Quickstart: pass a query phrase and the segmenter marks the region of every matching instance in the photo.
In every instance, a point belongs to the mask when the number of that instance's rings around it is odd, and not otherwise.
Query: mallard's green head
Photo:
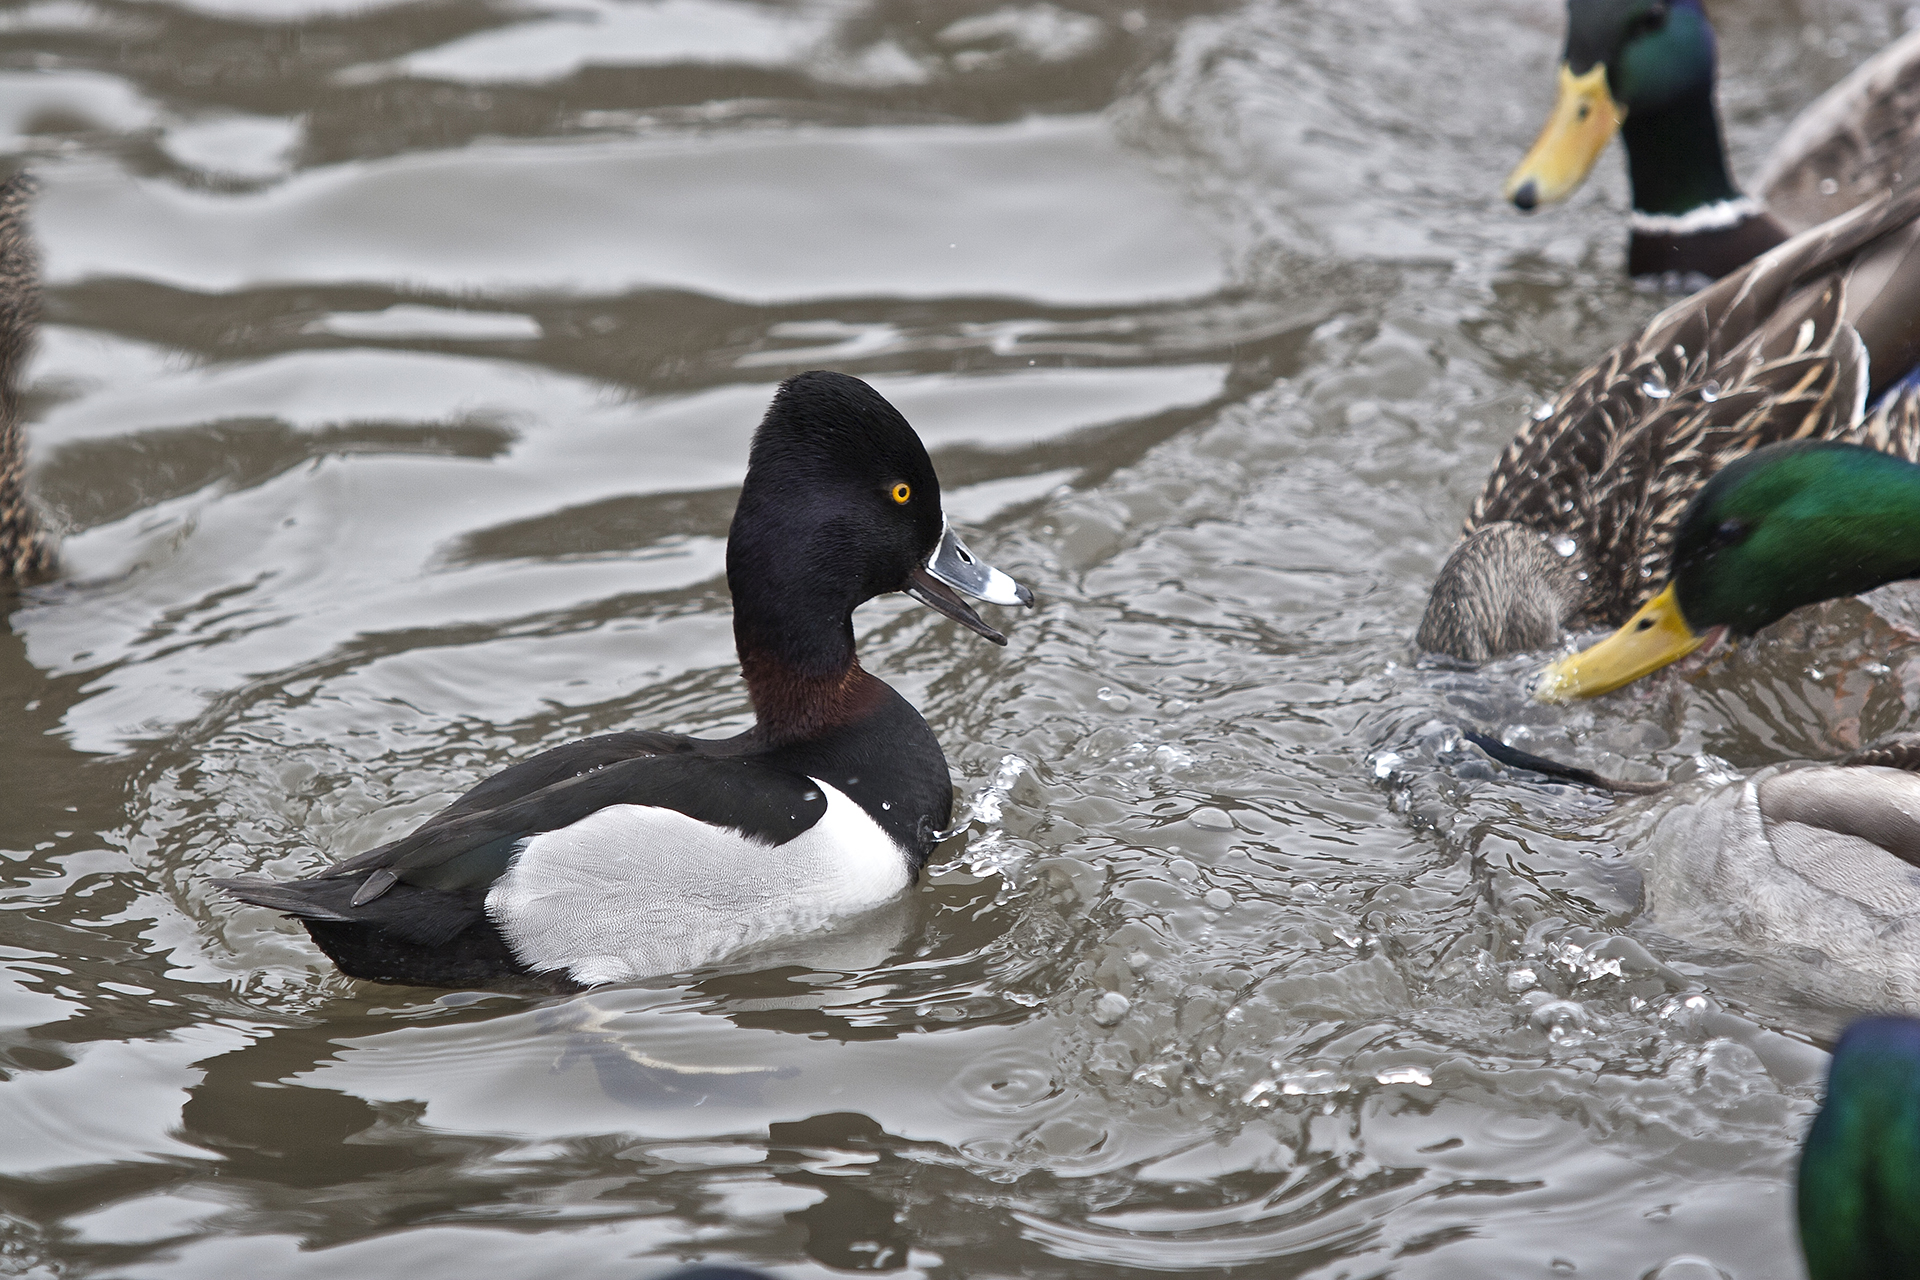
[[[1546,701],[1562,701],[1611,691],[1693,652],[1718,628],[1746,636],[1805,604],[1857,594],[1891,581],[1920,576],[1920,466],[1861,446],[1828,442],[1788,442],[1765,447],[1728,464],[1694,496],[1682,517],[1675,540],[1668,586],[1609,639],[1549,667],[1535,694]]]
[[[1504,194],[1523,210],[1562,200],[1577,189],[1612,136],[1631,117],[1659,118],[1679,108],[1687,120],[1686,133],[1695,132],[1701,110],[1714,155],[1719,153],[1719,136],[1711,105],[1716,63],[1714,33],[1699,0],[1569,0],[1568,36],[1561,68],[1558,101],[1537,142],[1507,180]],[[1685,213],[1686,209],[1655,208],[1640,201],[1641,165],[1635,164],[1636,207],[1651,212]],[[1656,151],[1665,138],[1641,144]],[[1716,190],[1705,198],[1721,198]]]
[[[1807,1137],[1799,1172],[1797,1206],[1802,1246],[1811,1280],[1873,1280],[1920,1275],[1920,1021],[1899,1016],[1866,1019],[1849,1027],[1834,1050],[1825,1102]]]

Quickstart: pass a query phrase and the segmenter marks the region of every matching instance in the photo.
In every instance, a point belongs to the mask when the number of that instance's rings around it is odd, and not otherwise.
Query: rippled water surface
[[[50,318],[31,375],[34,482],[65,532],[67,579],[14,600],[1,646],[0,1275],[651,1277],[684,1259],[745,1260],[793,1277],[872,1269],[938,1276],[1792,1277],[1791,1162],[1843,1004],[1820,979],[1719,939],[1666,937],[1639,913],[1644,808],[1505,773],[1459,744],[1457,725],[1489,725],[1609,771],[1684,778],[1842,751],[1914,720],[1920,676],[1833,639],[1880,620],[1853,602],[1704,674],[1567,712],[1523,702],[1524,661],[1473,674],[1418,665],[1409,644],[1429,582],[1492,458],[1530,408],[1659,305],[1624,285],[1619,159],[1567,209],[1524,219],[1496,191],[1545,109],[1561,19],[1557,0],[1185,3],[1120,0],[413,0],[30,0],[0,9],[0,136],[38,175]],[[209,895],[210,875],[304,873],[398,833],[483,775],[551,744],[624,726],[726,734],[745,723],[720,556],[749,433],[778,379],[817,366],[867,376],[920,428],[975,544],[1041,594],[1002,651],[897,597],[859,614],[863,660],[921,706],[946,745],[969,827],[906,900],[851,929],[696,975],[557,1000],[377,987],[341,979],[287,921]],[[1735,167],[1749,176],[1793,112],[1903,25],[1903,3],[1733,0],[1716,5]]]

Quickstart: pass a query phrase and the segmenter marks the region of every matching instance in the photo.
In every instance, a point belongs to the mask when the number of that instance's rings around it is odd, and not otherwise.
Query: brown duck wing
[[[1920,31],[1905,36],[1863,64],[1800,114],[1775,146],[1755,187],[1765,207],[1791,232],[1800,232],[1856,207],[1898,183],[1903,154],[1920,139]]]
[[[1858,423],[1869,387],[1870,355],[1851,323],[1849,279],[1869,257],[1895,258],[1870,286],[1902,281],[1908,259],[1920,260],[1900,238],[1920,215],[1920,182],[1774,249],[1710,288],[1668,309],[1574,381],[1544,414],[1522,429],[1503,454],[1466,521],[1465,534],[1501,520],[1574,539],[1587,559],[1591,581],[1584,622],[1618,625],[1659,585],[1671,536],[1688,499],[1725,461],[1772,441],[1796,438],[1846,438]],[[1865,287],[1857,294],[1889,302]],[[1920,315],[1920,298],[1907,308]]]

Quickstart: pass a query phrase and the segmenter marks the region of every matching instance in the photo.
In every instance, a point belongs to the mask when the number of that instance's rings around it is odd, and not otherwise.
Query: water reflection
[[[1496,188],[1535,122],[1562,19],[1550,0],[1505,0],[1436,22],[1414,3],[788,5],[657,0],[509,9],[475,1],[100,3],[23,3],[0,16],[0,138],[48,184],[38,222],[55,282],[29,406],[37,485],[66,529],[71,578],[10,600],[0,659],[4,948],[0,948],[0,1260],[21,1273],[344,1275],[408,1267],[631,1278],[702,1258],[824,1273],[1125,1274],[1788,1274],[1787,1178],[1830,1030],[1847,1011],[1724,940],[1667,937],[1641,915],[1640,809],[1493,768],[1458,737],[1464,722],[1607,772],[1670,776],[1835,755],[1912,723],[1911,616],[1898,599],[1834,606],[1694,677],[1564,713],[1525,702],[1522,663],[1470,673],[1417,666],[1408,646],[1430,579],[1491,459],[1529,409],[1658,305],[1617,282],[1618,173],[1548,222],[1508,216]],[[212,874],[300,875],[406,828],[478,778],[551,744],[636,723],[715,735],[744,724],[718,556],[750,428],[780,377],[819,364],[869,376],[919,427],[976,546],[1040,591],[1005,652],[984,653],[927,613],[880,601],[857,619],[864,660],[923,709],[946,745],[969,824],[897,912],[820,950],[566,1000],[375,990],[344,981],[282,920],[208,899]],[[1728,135],[1743,174],[1790,114],[1891,33],[1892,10],[1842,3],[1719,11]]]

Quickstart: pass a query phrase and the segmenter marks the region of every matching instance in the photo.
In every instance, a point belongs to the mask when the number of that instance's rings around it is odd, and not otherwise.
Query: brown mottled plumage
[[[1851,441],[1920,461],[1920,406],[1906,389],[1863,421],[1863,407],[1920,361],[1920,166],[1898,189],[1781,245],[1720,282],[1669,309],[1579,377],[1507,446],[1466,521],[1462,540],[1440,572],[1418,634],[1421,648],[1476,661],[1550,644],[1562,629],[1621,624],[1659,587],[1676,527],[1690,497],[1727,461],[1773,441],[1801,438]]]
[[[37,580],[54,572],[54,551],[27,494],[18,379],[30,352],[39,317],[41,296],[37,260],[26,221],[35,183],[27,173],[18,173],[0,185],[0,582]]]

